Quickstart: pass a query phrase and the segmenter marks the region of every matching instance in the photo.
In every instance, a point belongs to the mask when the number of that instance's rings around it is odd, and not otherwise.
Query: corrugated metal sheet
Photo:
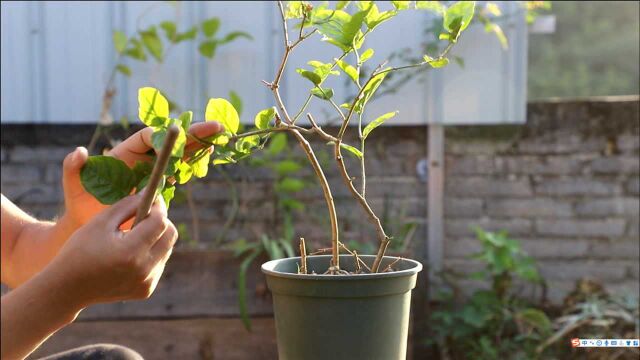
[[[242,95],[245,106],[243,121],[252,123],[255,112],[272,105],[271,95],[259,80],[271,80],[282,51],[282,37],[277,10],[273,2],[181,2],[176,6],[163,2],[135,2],[117,1],[76,2],[1,2],[1,76],[1,119],[3,123],[96,123],[100,113],[102,92],[116,60],[111,38],[114,29],[122,30],[129,34],[163,20],[177,18],[181,31],[214,15],[222,19],[221,33],[237,30],[247,31],[254,37],[253,41],[239,40],[220,48],[212,61],[199,55],[196,42],[181,43],[174,47],[164,63],[125,61],[135,74],[130,79],[118,75],[116,82],[118,92],[113,107],[113,117],[136,114],[136,89],[146,85],[156,86],[182,107],[195,110],[196,120],[202,120],[208,97],[227,97],[231,89]],[[389,124],[412,124],[428,122],[473,123],[523,122],[526,98],[526,26],[522,15],[510,17],[504,28],[511,45],[508,51],[501,50],[497,40],[478,27],[464,34],[453,52],[465,58],[464,70],[453,64],[442,71],[432,72],[425,81],[411,80],[400,93],[385,96],[372,103],[368,114],[371,118],[392,110],[400,110],[400,115]],[[393,27],[382,27],[372,34],[365,45],[377,49],[371,63],[379,63],[395,49],[406,47],[417,48],[424,39],[424,22],[428,20],[429,13],[411,11],[400,14]],[[306,99],[308,84],[293,71],[311,59],[327,61],[339,55],[334,46],[312,40],[296,49],[282,84],[283,95],[293,111],[298,109]],[[334,88],[338,97],[355,92],[344,79],[329,79],[326,85]],[[309,107],[318,120],[332,118],[331,109],[316,101]],[[502,6],[512,12],[517,11],[517,5],[505,2]]]

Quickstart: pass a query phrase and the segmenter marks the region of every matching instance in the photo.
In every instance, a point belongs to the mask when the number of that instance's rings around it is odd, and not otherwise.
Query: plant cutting
[[[167,99],[156,89],[147,87],[139,90],[139,118],[145,124],[153,128],[152,143],[156,150],[162,146],[169,127],[174,125],[180,128],[159,193],[168,205],[177,184],[184,184],[192,178],[206,176],[209,164],[217,165],[235,163],[263,147],[278,133],[288,134],[297,141],[313,169],[326,202],[331,230],[331,247],[308,254],[304,238],[300,239],[301,256],[269,261],[262,268],[273,296],[280,359],[405,359],[411,293],[422,265],[413,260],[384,256],[392,239],[366,198],[365,146],[367,138],[374,130],[398,113],[393,111],[380,115],[365,126],[365,108],[389,73],[426,66],[438,68],[448,65],[447,55],[473,18],[476,2],[457,2],[448,6],[430,1],[392,1],[386,11],[372,1],[339,1],[332,9],[326,4],[315,6],[307,2],[294,1],[287,4],[277,3],[282,24],[283,54],[272,81],[262,81],[272,93],[275,106],[260,111],[255,117],[255,128],[239,134],[239,116],[232,104],[223,98],[210,99],[206,107],[205,121],[220,121],[226,131],[206,140],[187,133],[194,114],[185,111],[176,118],[170,116]],[[413,9],[431,11],[442,16],[444,29],[439,38],[447,43],[435,56],[425,55],[418,63],[395,67],[382,62],[366,75],[364,69],[374,54],[374,49],[362,49],[366,36],[401,12]],[[323,169],[308,139],[311,135],[332,145],[334,162],[345,185],[376,230],[378,245],[375,255],[361,255],[341,243],[333,195]],[[110,204],[144,187],[148,179],[151,166],[147,163],[137,163],[132,169],[119,160],[106,156],[94,156],[89,159],[81,174],[84,187],[103,203]],[[307,67],[295,71],[311,83],[307,99],[299,110],[292,112],[281,96],[281,81],[291,54],[302,43],[317,34],[322,35],[322,40],[335,46],[339,52],[329,61],[310,60]],[[322,100],[340,119],[339,129],[333,135],[321,128],[310,113],[306,114],[307,126],[300,125],[300,120],[308,105],[315,98]],[[323,86],[327,77],[345,74],[356,88],[356,94],[340,105],[335,101],[333,89]],[[359,143],[351,145],[344,142],[346,132],[355,121]],[[355,178],[348,172],[347,161],[358,161],[361,176]],[[185,146],[189,136],[206,148],[188,152]],[[294,31],[290,33],[289,22],[295,22]]]

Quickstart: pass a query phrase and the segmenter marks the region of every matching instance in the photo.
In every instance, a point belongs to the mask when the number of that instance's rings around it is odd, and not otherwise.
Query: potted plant
[[[383,12],[373,1],[354,2],[347,13],[348,1],[339,1],[333,9],[324,4],[315,7],[306,2],[294,1],[284,6],[282,2],[277,3],[282,22],[284,51],[273,81],[262,81],[273,94],[275,106],[261,111],[255,116],[255,129],[238,134],[239,117],[232,104],[224,99],[209,99],[204,118],[217,121],[224,125],[225,131],[209,139],[201,139],[187,133],[192,117],[192,112],[186,112],[175,118],[170,118],[168,102],[156,88],[142,88],[139,92],[139,116],[143,123],[155,129],[152,138],[153,147],[160,148],[170,125],[178,125],[181,129],[159,192],[169,204],[175,189],[175,183],[184,184],[193,176],[206,177],[209,165],[234,163],[263,147],[275,133],[284,133],[293,137],[301,147],[312,167],[322,189],[331,226],[331,247],[325,250],[329,255],[308,254],[304,238],[300,239],[300,256],[270,261],[261,266],[273,296],[280,359],[405,359],[411,294],[422,266],[418,261],[385,256],[387,248],[392,239],[369,204],[366,195],[365,146],[368,135],[398,112],[385,113],[364,126],[365,107],[385,78],[392,73],[421,66],[442,67],[448,64],[447,54],[474,17],[475,2],[457,2],[448,7],[438,2],[424,1],[391,1],[392,8]],[[373,49],[361,50],[364,40],[372,31],[398,14],[411,8],[424,9],[441,14],[443,19],[441,38],[448,43],[436,57],[425,55],[422,61],[409,65],[389,68],[384,61],[365,76],[362,66],[375,54]],[[340,240],[338,221],[331,189],[322,168],[308,140],[307,136],[316,136],[332,146],[335,164],[345,184],[376,230],[378,241],[377,254],[361,255],[348,249]],[[82,180],[86,189],[104,203],[112,203],[125,196],[144,187],[150,172],[150,164],[138,163],[131,169],[119,160],[105,156],[91,156],[82,171]],[[292,51],[316,33],[320,33],[324,40],[340,49],[339,56],[328,63],[314,60],[308,62],[309,68],[296,71],[312,84],[306,103],[295,113],[289,111],[280,94],[280,82]],[[303,126],[298,122],[309,103],[314,97],[326,102],[339,118],[340,126],[336,134],[331,134],[321,128],[311,114],[305,114],[309,125]],[[333,90],[322,85],[329,76],[345,73],[355,86],[357,94],[340,106],[335,102]],[[345,143],[344,138],[350,124],[357,121],[359,144],[354,146]],[[359,162],[361,175],[358,179],[349,174],[344,155],[351,156]],[[187,153],[184,146],[189,135],[208,148]],[[295,37],[290,37],[289,21],[296,21]],[[208,149],[212,144],[215,148],[212,155]]]

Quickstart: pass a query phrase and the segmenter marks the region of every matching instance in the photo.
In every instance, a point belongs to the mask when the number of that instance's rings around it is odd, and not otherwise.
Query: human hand
[[[120,231],[120,225],[132,218],[141,202],[143,191],[138,194],[127,197],[99,213],[89,222],[74,233],[44,271],[60,278],[60,282],[66,285],[64,291],[77,301],[79,308],[98,303],[147,298],[152,294],[158,282],[177,239],[177,230],[167,217],[166,208],[160,196],[154,204],[148,216],[129,231]]]
[[[106,206],[97,201],[92,195],[85,191],[80,179],[80,172],[88,157],[87,149],[80,147],[65,157],[63,165],[63,186],[65,207],[66,211],[63,218],[67,223],[71,223],[74,230],[91,220],[97,213],[106,208]],[[150,161],[151,159],[146,153],[153,148],[151,142],[152,128],[147,127],[137,132],[112,149],[108,154],[125,162],[129,167],[133,167],[136,161]],[[224,130],[218,122],[198,123],[191,126],[188,133],[201,138],[207,138]],[[191,137],[188,137],[185,147],[185,156],[205,147]],[[210,152],[214,148],[209,148]]]

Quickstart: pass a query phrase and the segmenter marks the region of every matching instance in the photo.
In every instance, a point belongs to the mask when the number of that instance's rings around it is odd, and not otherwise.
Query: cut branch
[[[289,131],[295,136],[315,171],[316,175],[320,182],[328,209],[331,224],[332,242],[332,266],[339,268],[339,250],[338,245],[339,237],[339,233],[337,221],[337,215],[334,200],[326,177],[324,174],[319,162],[314,153],[309,143],[298,130],[293,129]]]
[[[308,273],[307,268],[307,258],[305,241],[303,237],[301,237],[300,240],[300,252],[301,258],[300,273],[302,274],[306,274]]]

